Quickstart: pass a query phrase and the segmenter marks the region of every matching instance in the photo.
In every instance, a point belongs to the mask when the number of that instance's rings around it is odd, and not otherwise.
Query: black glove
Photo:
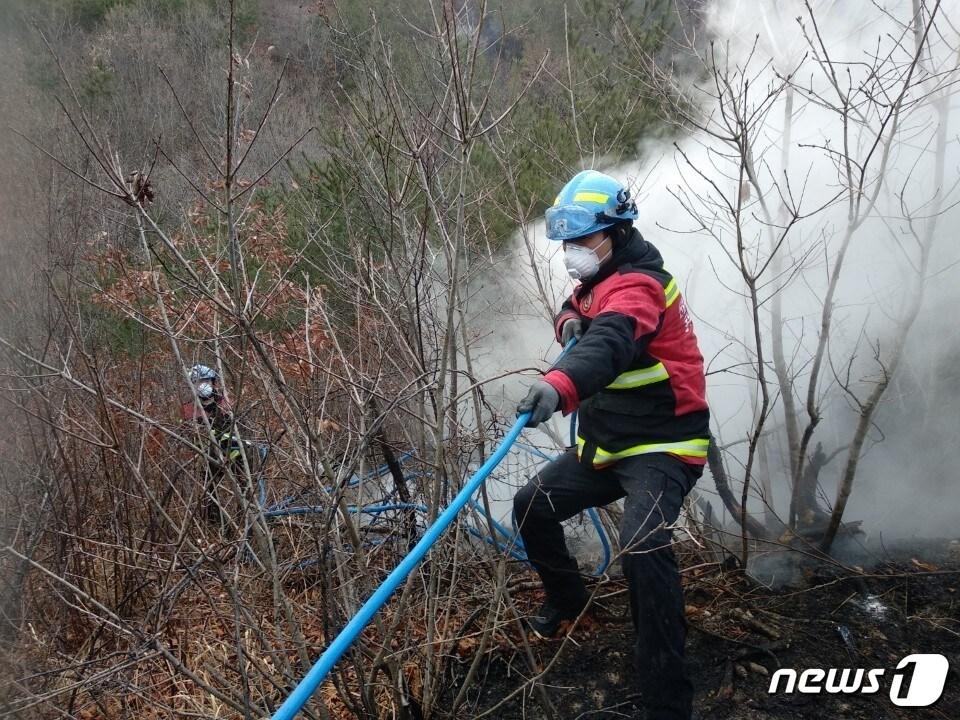
[[[579,341],[583,334],[583,321],[579,318],[572,318],[565,321],[561,328],[561,344],[565,347],[573,337]]]
[[[525,426],[532,428],[548,419],[557,410],[560,399],[559,394],[552,385],[544,381],[539,381],[530,388],[527,395],[520,403],[517,408],[517,417],[529,411],[531,415]]]

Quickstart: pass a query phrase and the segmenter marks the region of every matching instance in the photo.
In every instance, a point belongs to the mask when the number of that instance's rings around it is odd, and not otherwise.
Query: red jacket
[[[198,408],[194,401],[184,402],[181,407],[181,415],[184,420],[193,421],[203,426],[205,416],[209,420],[214,433],[218,435],[229,431],[232,420],[232,410],[229,400],[222,393],[217,395],[215,402],[210,405],[208,409]]]
[[[558,340],[565,320],[576,317],[582,318],[587,329],[578,343],[544,378],[560,393],[560,408],[566,414],[579,409],[578,452],[581,462],[601,466],[631,455],[659,452],[671,453],[691,464],[704,465],[709,435],[709,412],[705,395],[704,365],[689,313],[673,277],[664,270],[661,254],[634,229],[627,241],[597,275],[577,287],[554,320]]]

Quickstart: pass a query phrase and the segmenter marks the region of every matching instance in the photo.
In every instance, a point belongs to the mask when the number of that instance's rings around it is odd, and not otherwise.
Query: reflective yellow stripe
[[[666,307],[670,307],[675,302],[679,296],[679,289],[674,279],[671,279],[670,281],[664,289],[666,301]]]
[[[668,379],[669,375],[666,369],[662,363],[658,363],[653,366],[625,372],[618,376],[613,382],[606,386],[608,389],[628,389],[648,385]]]
[[[609,195],[595,192],[577,192],[573,199],[574,202],[583,201],[601,203],[606,203],[609,199]]]
[[[560,195],[557,195],[553,203],[554,206],[558,205],[560,202]]]
[[[709,445],[709,439],[699,438],[684,441],[642,444],[630,447],[618,452],[609,452],[598,447],[593,458],[593,464],[604,464],[628,457],[644,454],[657,453],[671,453],[684,456],[703,458],[707,457],[707,452]],[[586,441],[578,435],[577,439],[578,459],[582,451]]]

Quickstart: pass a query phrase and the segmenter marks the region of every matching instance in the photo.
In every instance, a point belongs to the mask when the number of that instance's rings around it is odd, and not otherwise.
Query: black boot
[[[571,623],[579,617],[587,603],[587,598],[583,597],[582,601],[568,605],[559,605],[548,599],[541,607],[536,614],[526,619],[527,626],[538,636],[543,639],[555,638],[564,625]]]

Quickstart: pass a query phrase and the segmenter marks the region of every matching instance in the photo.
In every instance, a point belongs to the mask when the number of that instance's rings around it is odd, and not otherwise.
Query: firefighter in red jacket
[[[686,630],[682,589],[669,528],[676,521],[685,497],[702,473],[710,440],[703,361],[689,315],[674,278],[664,269],[661,254],[632,227],[638,212],[628,190],[611,177],[593,170],[578,173],[562,190],[546,214],[547,238],[563,242],[565,265],[578,284],[554,320],[557,339],[565,346],[573,336],[579,341],[543,379],[532,386],[516,412],[531,412],[528,428],[545,421],[557,410],[580,415],[576,446],[539,470],[515,496],[514,509],[528,557],[544,583],[546,603],[528,623],[539,636],[551,637],[584,609],[588,596],[576,562],[567,549],[561,522],[586,509],[625,499],[620,531],[623,572],[629,587],[631,614],[636,633],[637,684],[651,720],[688,720],[692,711],[692,688],[683,659]]]
[[[218,497],[218,489],[223,479],[227,464],[236,462],[240,457],[240,447],[234,431],[234,416],[222,385],[219,373],[211,367],[197,363],[190,370],[189,377],[196,398],[182,404],[181,412],[184,419],[195,425],[201,436],[206,437],[209,442],[202,508],[203,515],[213,524],[221,524],[224,520],[221,503]],[[212,434],[207,428],[208,421]]]

